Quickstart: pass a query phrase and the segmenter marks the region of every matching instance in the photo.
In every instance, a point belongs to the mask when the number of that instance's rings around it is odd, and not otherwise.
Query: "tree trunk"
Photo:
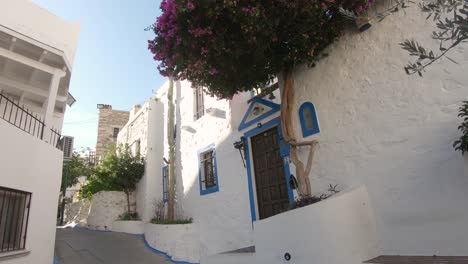
[[[126,195],[127,201],[127,213],[130,215],[131,210],[130,205],[130,195],[129,191],[124,191]]]
[[[281,111],[281,118],[283,138],[291,145],[291,150],[290,157],[292,162],[296,168],[296,174],[298,178],[298,192],[301,197],[311,196],[311,189],[309,177],[313,160],[314,154],[318,145],[317,141],[296,142],[294,131],[292,125],[292,114],[294,103],[294,84],[291,70],[286,68],[283,72],[284,84],[282,92]],[[297,151],[299,146],[310,146],[308,159],[305,168],[302,161],[298,158]]]
[[[175,120],[174,122],[175,111],[173,101],[173,95],[174,85],[173,78],[171,77],[169,78],[168,101],[168,120],[167,135],[169,151],[169,165],[168,163],[169,168],[168,179],[167,184],[168,184],[167,188],[168,194],[168,220],[174,220],[175,216],[175,187],[176,183],[175,174],[175,153],[174,130],[174,126]]]
[[[62,198],[61,207],[60,220],[60,224],[62,227],[64,223],[64,219],[65,205],[66,205],[65,201],[66,189],[63,189],[62,192]]]

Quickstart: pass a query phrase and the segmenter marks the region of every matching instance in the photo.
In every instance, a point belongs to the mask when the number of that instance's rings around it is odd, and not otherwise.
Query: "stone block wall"
[[[99,114],[98,130],[98,134],[96,146],[96,153],[97,157],[101,157],[110,146],[115,145],[117,137],[114,137],[114,128],[119,128],[119,132],[125,125],[129,119],[130,112],[126,111],[117,110],[113,110],[111,106],[105,106],[104,108],[100,109]]]
[[[114,221],[118,220],[120,215],[126,212],[127,208],[127,202],[125,193],[114,191],[103,191],[93,195],[92,199],[88,200],[82,200],[78,202],[67,205],[65,213],[65,224],[75,224],[97,230],[110,230]],[[134,192],[130,197],[131,210],[135,210],[136,204]]]

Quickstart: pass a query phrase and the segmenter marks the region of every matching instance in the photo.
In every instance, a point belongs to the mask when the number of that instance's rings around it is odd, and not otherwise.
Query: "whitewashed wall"
[[[20,130],[6,122],[0,119],[0,129],[1,133],[0,142],[1,149],[0,154],[0,185],[6,187],[31,192],[32,194],[31,209],[29,217],[26,247],[31,252],[27,255],[5,260],[5,263],[18,264],[28,263],[49,264],[53,262],[53,256],[55,236],[55,226],[57,213],[58,199],[61,177],[63,153],[49,144],[38,139]]]
[[[287,263],[303,264],[316,263],[341,264],[359,264],[379,253],[375,220],[371,204],[365,186],[345,191],[333,196],[327,200],[271,217],[254,223],[254,229],[255,253],[241,253],[219,254],[202,258],[201,263],[206,264],[229,263],[239,263],[276,264]],[[284,258],[287,252],[291,258],[289,262]]]
[[[150,246],[169,255],[173,261],[181,261],[193,263],[199,263],[200,259],[199,250],[199,236],[194,228],[193,224],[175,225],[158,225],[147,223],[144,227],[145,239]]]
[[[220,100],[205,94],[204,99],[205,115],[194,122],[193,97],[193,89],[188,81],[183,81],[174,83],[174,96],[176,104],[176,152],[177,160],[176,165],[178,205],[177,214],[179,218],[187,218],[192,217],[194,221],[194,227],[200,238],[200,255],[203,256],[237,249],[253,245],[252,228],[247,180],[247,173],[244,167],[238,150],[233,147],[233,143],[239,140],[241,136],[255,125],[238,133],[238,127],[249,105],[247,101],[251,98],[250,93],[242,93],[236,96],[231,100]],[[217,164],[219,191],[205,195],[200,195],[197,152],[211,144],[215,144]],[[160,102],[164,104],[164,120],[167,120],[167,94],[168,82],[158,92],[157,97]],[[167,128],[165,123],[164,128],[164,157],[168,157],[167,148]],[[275,102],[279,101],[279,95],[277,91]]]
[[[302,139],[298,113],[301,103],[308,101],[313,102],[317,110],[321,133],[306,139],[318,139],[320,143],[311,175],[313,194],[321,194],[327,191],[329,184],[338,184],[338,190],[349,189],[362,185],[367,186],[376,217],[377,240],[375,247],[382,249],[374,254],[399,254],[454,255],[467,254],[468,232],[466,225],[468,218],[468,160],[452,149],[451,143],[460,135],[456,129],[461,120],[456,117],[460,101],[468,98],[467,50],[455,49],[451,57],[459,61],[459,65],[444,60],[433,65],[423,78],[405,75],[403,67],[410,58],[397,44],[407,38],[415,38],[426,44],[437,46],[428,39],[435,25],[423,17],[415,5],[404,12],[394,14],[364,33],[349,32],[327,50],[330,56],[320,61],[315,68],[299,67],[294,72],[296,96],[293,118],[297,138]],[[197,121],[193,120],[193,91],[188,82],[175,82],[177,153],[177,214],[179,218],[193,217],[194,232],[199,235],[200,255],[204,256],[254,245],[247,182],[247,176],[238,152],[232,145],[252,126],[240,132],[236,131],[248,105],[249,94],[245,93],[235,96],[230,102],[205,96],[205,115]],[[148,126],[153,125],[155,140],[155,163],[148,162],[146,177],[138,189],[140,200],[152,201],[144,196],[151,192],[156,198],[162,196],[161,177],[162,157],[167,157],[167,82],[158,92],[155,119],[148,118]],[[206,195],[199,195],[197,151],[211,144],[216,146],[219,191]],[[148,204],[141,214],[150,216]],[[305,160],[305,150],[299,154]],[[148,129],[147,135],[154,134]],[[155,164],[150,170],[149,164]]]
[[[453,150],[452,143],[460,134],[456,129],[461,121],[457,116],[457,110],[462,100],[468,99],[468,50],[465,46],[453,50],[449,56],[460,64],[455,64],[445,59],[432,65],[422,77],[405,75],[403,67],[411,57],[397,44],[406,38],[415,39],[435,48],[439,45],[428,38],[435,26],[431,20],[426,20],[415,4],[404,12],[395,13],[362,34],[348,33],[328,50],[329,57],[320,61],[315,68],[299,67],[294,73],[296,95],[294,109],[294,128],[298,139],[302,139],[297,111],[302,103],[308,101],[313,102],[317,110],[321,133],[305,139],[317,139],[320,143],[311,175],[311,183],[314,193],[323,193],[329,184],[338,184],[339,189],[354,187],[361,184],[367,185],[377,216],[377,226],[384,254],[457,255],[468,255],[468,202],[468,175],[467,166],[460,153]],[[300,157],[305,160],[305,150]]]
[[[359,264],[377,255],[379,252],[374,215],[369,200],[366,188],[361,187],[351,190],[347,190],[324,201],[312,205],[297,209],[260,221],[255,222],[254,226],[255,232],[256,256],[258,264],[285,263],[284,254],[288,252],[291,256],[291,262],[297,264],[319,263],[336,264]]]
[[[74,58],[78,41],[79,31],[80,28],[78,23],[73,23],[65,21],[57,16],[27,0],[0,0],[1,9],[0,10],[0,16],[2,19],[2,23],[5,27],[18,32],[44,44],[48,45],[64,52],[71,66],[73,64]]]
[[[127,212],[127,198],[124,192],[110,191],[102,191],[93,195],[87,219],[87,227],[97,230],[110,230],[113,222],[117,220],[119,216],[126,212]],[[130,196],[130,200],[131,208],[135,209],[134,208],[135,202],[135,196],[134,194]]]
[[[155,207],[155,203],[162,199],[162,174],[163,158],[162,151],[163,133],[162,126],[165,124],[162,113],[163,105],[157,102],[153,99],[151,99],[143,105],[139,111],[132,115],[128,123],[123,127],[118,136],[118,143],[123,144],[128,144],[133,151],[135,151],[136,140],[140,140],[140,153],[145,159],[145,173],[137,186],[136,195],[137,211],[142,220],[149,221],[154,217]]]

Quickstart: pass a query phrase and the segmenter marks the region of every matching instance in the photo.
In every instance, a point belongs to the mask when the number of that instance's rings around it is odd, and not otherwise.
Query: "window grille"
[[[169,166],[164,166],[162,171],[163,179],[163,202],[167,202],[168,200],[167,183],[169,168]]]
[[[199,170],[199,178],[200,194],[203,195],[219,191],[219,185],[217,171],[216,151],[215,150],[214,144],[213,144],[203,149],[198,152]]]
[[[0,187],[0,253],[22,250],[25,250],[28,222],[31,202],[31,193],[12,189],[4,187]]]
[[[205,110],[204,103],[204,99],[203,88],[201,87],[197,87],[193,89],[194,95],[194,121],[198,120],[200,118],[204,115]]]
[[[116,138],[117,138],[119,132],[119,128],[114,128],[113,131],[113,137]]]

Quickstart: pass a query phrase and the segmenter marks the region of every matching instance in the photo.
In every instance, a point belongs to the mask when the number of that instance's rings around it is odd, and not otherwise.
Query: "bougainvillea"
[[[357,12],[362,12],[371,4],[370,0],[225,0],[163,0],[161,4],[162,15],[157,20],[153,27],[155,38],[149,41],[149,48],[154,55],[154,59],[159,62],[158,71],[165,76],[171,76],[177,79],[188,79],[195,85],[206,87],[209,92],[221,98],[229,98],[240,91],[247,91],[264,85],[274,78],[281,71],[303,63],[313,64],[323,50],[339,36],[346,22],[337,11],[339,6]]]

